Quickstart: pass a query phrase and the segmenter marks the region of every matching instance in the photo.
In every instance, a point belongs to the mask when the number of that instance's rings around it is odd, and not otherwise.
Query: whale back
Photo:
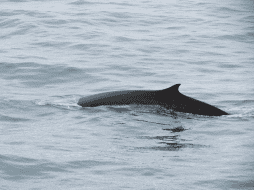
[[[102,93],[85,97],[80,99],[78,103],[78,105],[82,106],[83,107],[93,107],[103,105],[122,105],[137,104],[152,105],[159,104],[157,100],[156,99],[156,95],[155,91],[149,90],[151,91],[141,90],[128,90],[124,91],[118,91]]]
[[[182,84],[176,84],[168,88],[161,90],[160,92],[167,94],[170,94],[168,93],[173,94],[171,93],[175,94],[179,93],[179,86]]]
[[[171,109],[175,111],[203,115],[214,116],[227,115],[229,114],[213,106],[206,103],[184,95],[179,92],[179,88],[180,84],[176,84],[168,88],[161,90],[135,90],[119,91],[102,93],[85,97],[79,99],[78,105],[85,107],[93,107],[103,105],[123,105],[134,104],[155,105],[159,105],[164,107],[168,109]]]
[[[229,114],[225,112],[216,107],[195,99],[182,94],[179,92],[179,88],[180,84],[176,84],[169,88],[160,91],[161,103],[161,105],[169,109],[172,109],[176,111],[189,113],[203,115],[214,116],[227,115]]]

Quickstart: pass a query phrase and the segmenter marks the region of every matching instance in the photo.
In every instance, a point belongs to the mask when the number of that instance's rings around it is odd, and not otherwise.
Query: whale
[[[132,104],[143,105],[158,105],[171,110],[178,112],[190,113],[193,114],[211,116],[216,116],[229,115],[228,113],[214,106],[187,96],[180,93],[179,90],[179,86],[182,84],[176,84],[168,88],[161,90],[131,90],[117,91],[101,93],[80,98],[77,104],[83,107],[93,107],[105,105],[128,105]]]

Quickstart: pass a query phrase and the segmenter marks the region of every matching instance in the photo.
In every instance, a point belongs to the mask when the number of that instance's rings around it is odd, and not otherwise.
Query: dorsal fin
[[[162,90],[163,92],[167,92],[170,93],[168,92],[173,93],[179,93],[179,89],[178,91],[180,85],[182,84],[176,84],[168,88]]]

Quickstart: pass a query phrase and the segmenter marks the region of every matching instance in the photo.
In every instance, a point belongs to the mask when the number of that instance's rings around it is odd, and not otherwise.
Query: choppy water
[[[0,2],[0,149],[0,189],[150,189],[179,189],[183,190],[196,189],[254,189],[254,183],[254,65],[254,0],[238,1],[234,0],[222,1],[211,0],[166,1],[89,1],[78,0],[54,1],[9,0]],[[106,106],[83,109],[77,105],[78,99],[84,96],[101,92],[134,89],[147,89],[155,90],[169,87],[181,82],[180,91],[184,94],[216,106],[232,115],[219,117],[205,117],[180,113],[172,114],[156,107],[144,106]]]

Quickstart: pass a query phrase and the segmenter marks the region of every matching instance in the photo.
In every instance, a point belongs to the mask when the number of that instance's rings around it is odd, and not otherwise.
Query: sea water
[[[37,0],[6,0],[0,2],[0,156],[0,190],[21,189],[115,189],[178,190],[240,189],[249,190],[254,189],[254,39],[254,4],[252,0],[238,1],[234,0],[222,1],[181,0],[136,1],[68,0],[64,1],[50,0],[43,1]],[[179,89],[181,93],[215,106],[229,113],[229,116],[213,117],[201,116],[184,113],[174,113],[156,106],[127,105],[119,106],[103,106],[91,108],[82,108],[77,105],[79,98],[97,93],[121,90],[159,90],[167,88],[175,84],[181,84]]]

